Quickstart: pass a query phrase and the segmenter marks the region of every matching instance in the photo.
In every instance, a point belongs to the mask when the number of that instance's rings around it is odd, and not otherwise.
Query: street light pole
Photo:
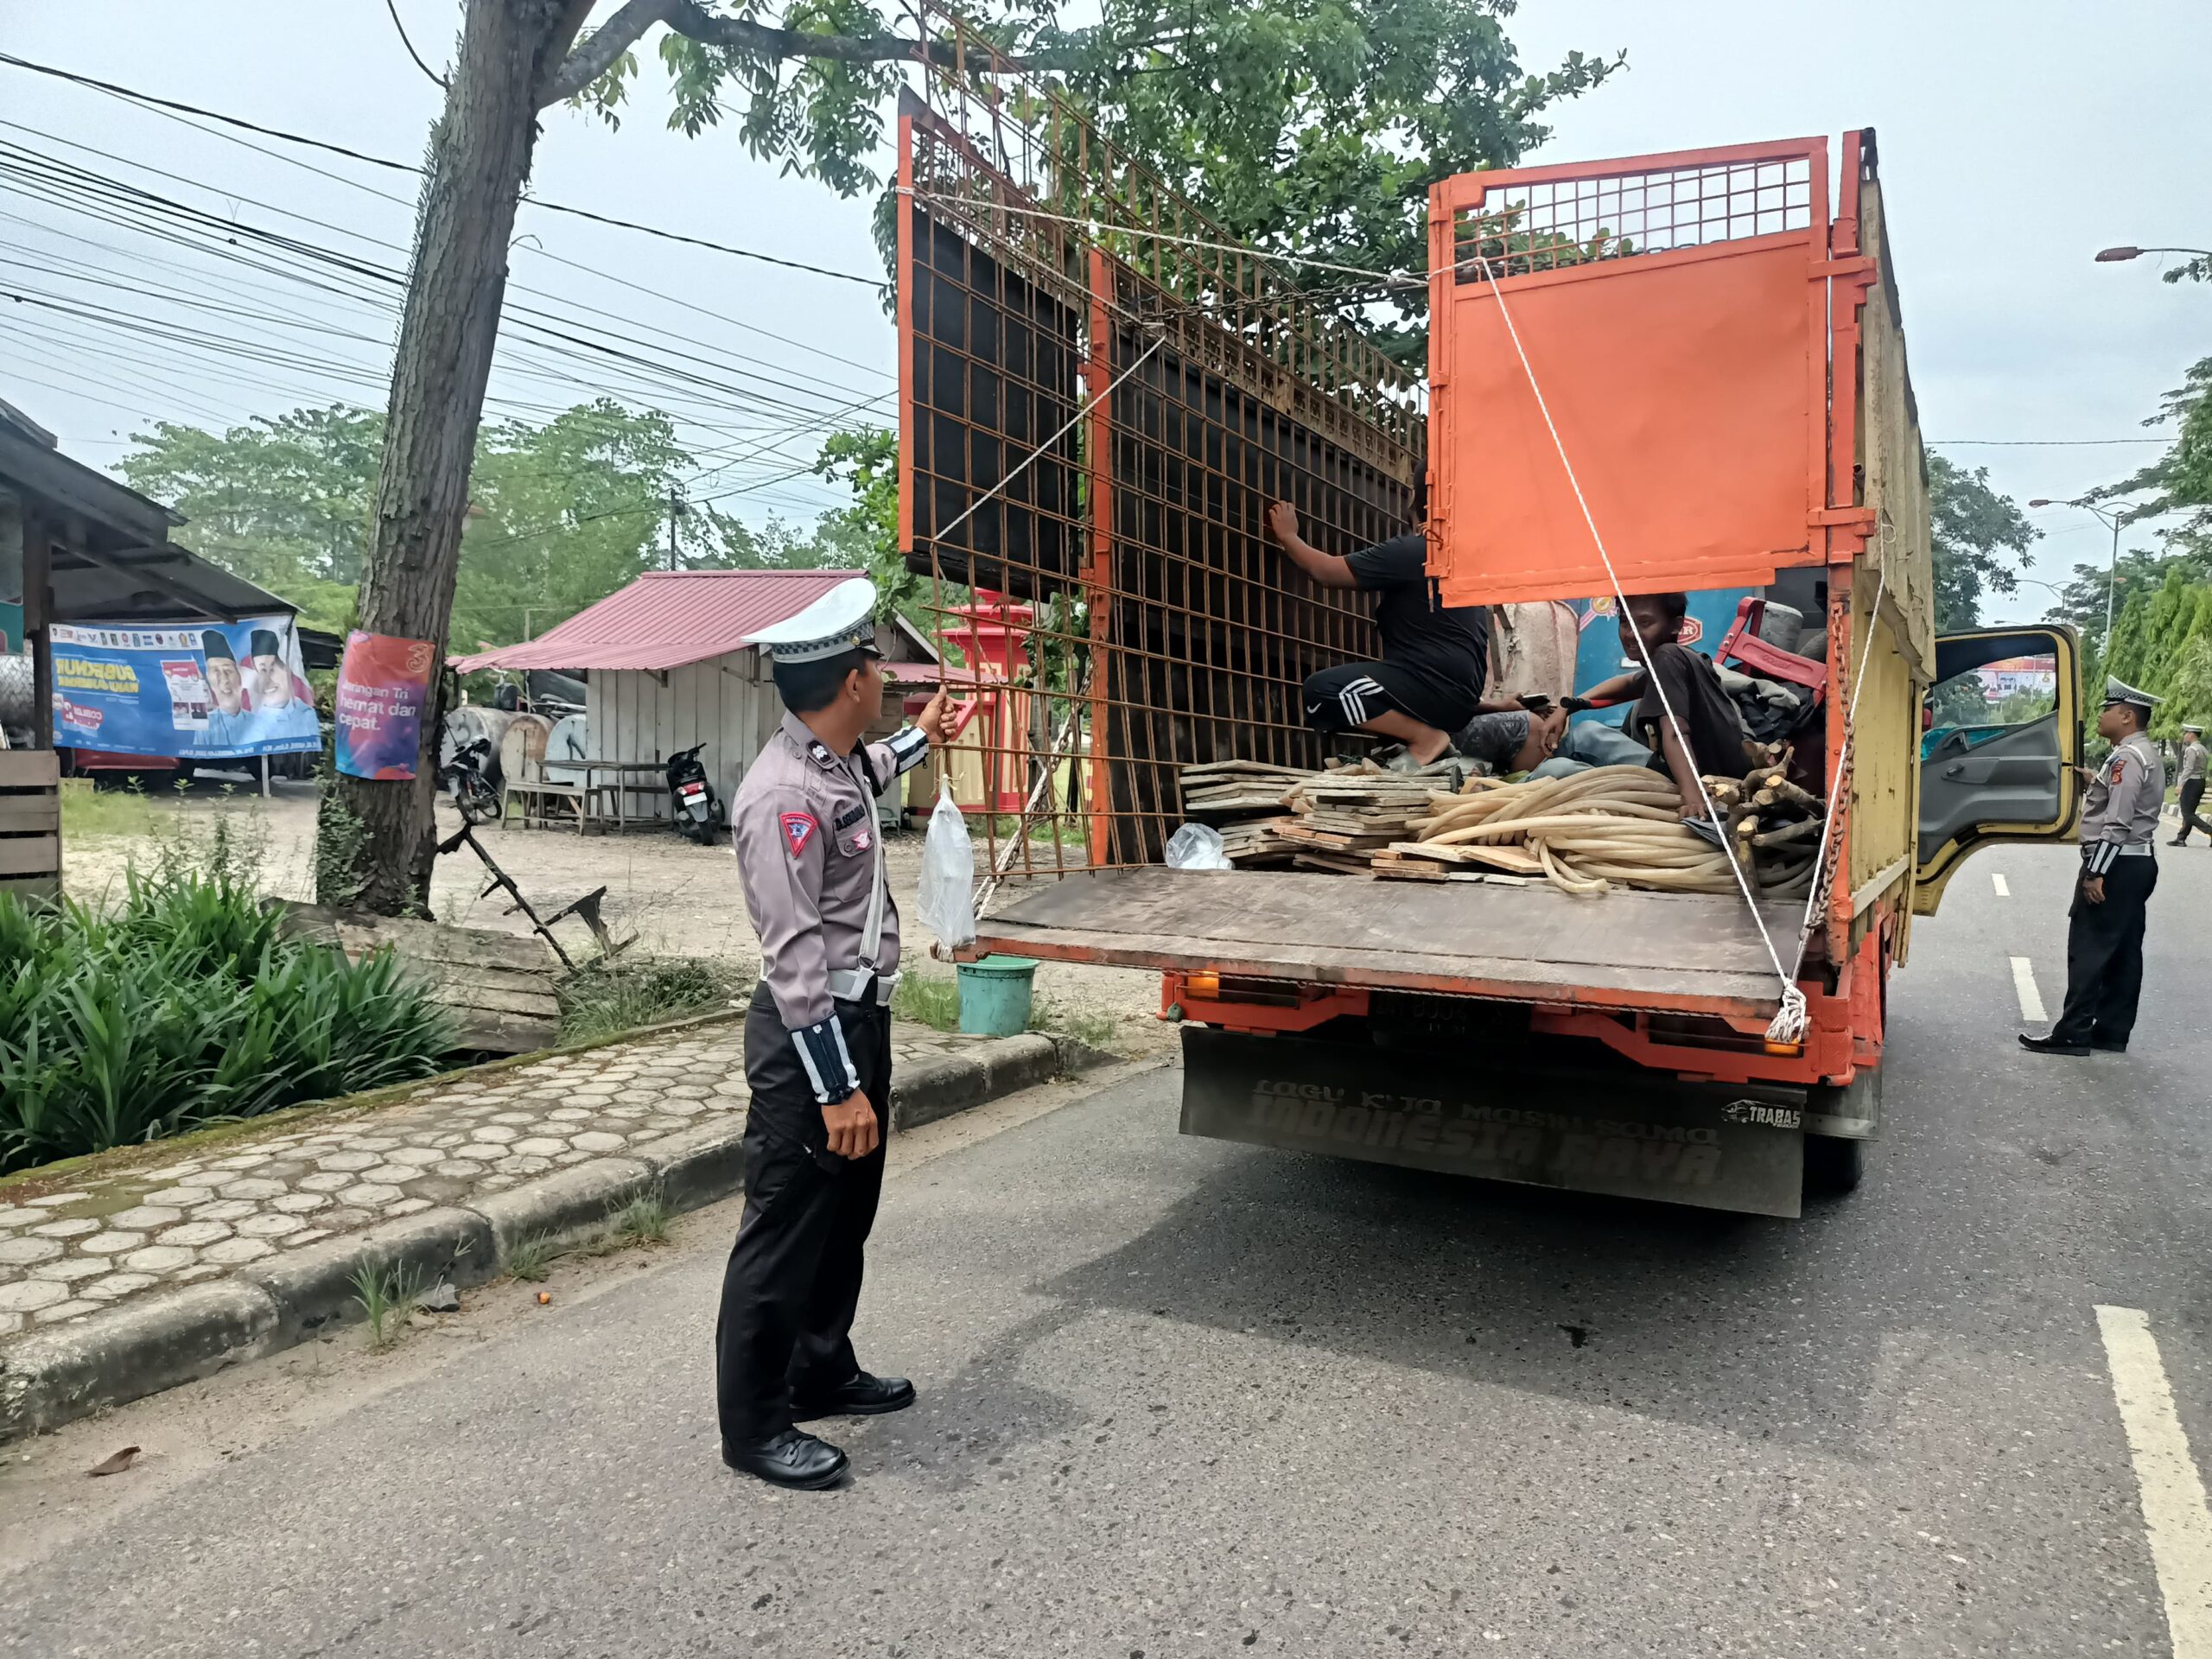
[[[2028,505],[2031,508],[2065,505],[2088,512],[2111,529],[2113,540],[2108,570],[2107,612],[2102,648],[2108,659],[2113,630],[2117,564],[2122,528],[2131,518],[2125,511],[2110,511],[2091,505],[2086,498],[2061,500],[2044,498],[2030,499]]]

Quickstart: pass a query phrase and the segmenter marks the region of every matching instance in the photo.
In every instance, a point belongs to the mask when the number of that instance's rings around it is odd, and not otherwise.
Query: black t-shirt
[[[1485,607],[1445,607],[1426,571],[1426,537],[1413,531],[1351,554],[1346,560],[1358,588],[1379,594],[1376,618],[1382,645],[1382,660],[1423,677],[1449,700],[1479,699],[1488,672],[1488,620]]]
[[[1740,779],[1750,768],[1742,721],[1710,659],[1678,644],[1667,644],[1651,650],[1651,667],[1681,724],[1693,760],[1702,774]],[[1642,697],[1630,714],[1629,729],[1657,753],[1664,754],[1661,735],[1667,713],[1647,676],[1638,675]]]

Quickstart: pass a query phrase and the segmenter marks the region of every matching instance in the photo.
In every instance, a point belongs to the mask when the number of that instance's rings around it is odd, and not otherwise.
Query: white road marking
[[[2031,960],[2023,957],[2013,957],[2010,960],[2016,992],[2023,1020],[2029,1021],[2043,1021],[2048,1017],[2035,982]]]
[[[2192,1458],[2158,1347],[2143,1311],[2101,1305],[2095,1307],[2113,1384],[2139,1491],[2142,1512],[2164,1606],[2174,1659],[2212,1659],[2212,1525],[2203,1480]]]
[[[2003,874],[1993,872],[1993,882],[1996,897],[2010,897],[2009,887],[2006,878]]]

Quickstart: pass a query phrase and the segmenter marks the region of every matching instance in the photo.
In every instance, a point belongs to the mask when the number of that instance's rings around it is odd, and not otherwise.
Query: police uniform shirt
[[[879,850],[874,796],[925,758],[928,740],[912,726],[849,757],[836,756],[797,715],[788,713],[738,788],[732,806],[732,832],[745,898],[762,948],[761,976],[820,1102],[842,1101],[860,1084],[833,1007],[830,974],[865,967],[887,978],[897,970],[899,946],[897,908],[886,893],[880,942],[873,964],[860,960]]]
[[[2176,782],[2182,785],[2204,779],[2207,772],[2208,751],[2201,739],[2191,738],[2186,741],[2181,753],[2180,764]]]
[[[2086,874],[2104,875],[2126,848],[2152,846],[2163,804],[2165,784],[2163,762],[2146,734],[2137,731],[2116,745],[2084,796],[2083,862]]]

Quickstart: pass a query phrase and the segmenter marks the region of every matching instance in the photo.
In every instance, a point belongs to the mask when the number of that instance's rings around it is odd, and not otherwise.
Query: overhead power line
[[[188,115],[390,170],[419,175],[424,171],[418,166],[368,154],[341,144],[276,128],[200,106],[160,97],[0,52],[0,63],[88,88],[145,106]],[[760,263],[884,290],[887,286],[884,279],[809,264],[599,213],[526,194],[521,198],[526,204],[594,222]]]
[[[2166,437],[2145,436],[2124,438],[2025,440],[1928,440],[1931,448],[1962,447],[2098,447],[2102,446],[2170,443],[2172,440]]]

